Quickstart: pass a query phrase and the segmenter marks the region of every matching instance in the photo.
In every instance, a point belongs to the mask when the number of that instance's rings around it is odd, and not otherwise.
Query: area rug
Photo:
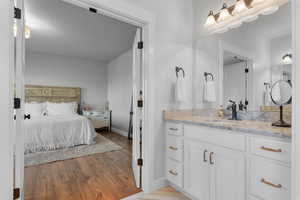
[[[52,162],[66,160],[94,154],[116,151],[122,149],[122,147],[114,143],[102,136],[98,134],[97,135],[96,139],[96,143],[91,145],[82,145],[70,148],[51,151],[45,152],[40,152],[28,154],[25,155],[25,167],[30,166],[38,165]]]

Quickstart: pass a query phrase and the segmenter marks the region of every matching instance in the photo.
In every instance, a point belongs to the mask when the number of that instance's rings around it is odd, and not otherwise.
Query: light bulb
[[[210,11],[208,17],[207,18],[204,26],[207,27],[209,27],[216,24],[216,21],[214,16],[213,11]]]
[[[288,64],[292,64],[292,54],[287,54],[283,56],[282,59],[283,63],[287,65]]]
[[[251,6],[255,6],[263,3],[265,0],[253,0],[251,4]]]
[[[237,2],[234,7],[234,10],[232,12],[233,15],[239,14],[247,10],[248,10],[248,8],[244,0],[237,0]]]
[[[222,8],[219,14],[218,21],[219,22],[225,21],[226,20],[231,17],[231,16],[228,10],[227,5],[228,4],[224,3]]]

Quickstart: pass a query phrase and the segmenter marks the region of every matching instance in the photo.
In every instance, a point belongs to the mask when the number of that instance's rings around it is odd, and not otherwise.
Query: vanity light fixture
[[[265,2],[265,0],[253,0],[251,3],[252,8],[253,7],[261,4]]]
[[[223,22],[227,20],[231,17],[231,14],[229,12],[228,7],[226,3],[224,3],[221,10],[220,11],[219,16],[217,20],[219,21],[217,22]]]
[[[210,11],[205,23],[205,27],[209,27],[215,25],[216,24],[216,20],[212,10]]]
[[[258,19],[259,15],[268,15],[273,13],[277,11],[279,7],[289,2],[289,0],[236,0],[236,3],[228,7],[226,3],[223,4],[222,8],[219,12],[214,14],[213,11],[210,11],[205,23],[204,27],[207,28],[208,32],[213,33],[221,33],[225,30],[228,30],[232,28],[236,28],[242,25],[243,22],[250,22],[254,21]]]
[[[233,15],[236,15],[242,13],[247,10],[248,10],[248,8],[244,0],[237,0],[237,1],[232,12]]]
[[[285,54],[282,58],[283,63],[287,65],[290,64],[292,64],[292,54]]]

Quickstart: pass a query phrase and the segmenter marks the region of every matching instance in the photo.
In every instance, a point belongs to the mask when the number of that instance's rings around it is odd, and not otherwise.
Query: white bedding
[[[64,115],[54,116],[33,117],[29,120],[25,120],[25,154],[30,153],[41,151],[47,151],[62,148],[72,147],[84,144],[88,145],[94,143],[94,138],[96,137],[96,133],[94,128],[90,121],[86,117],[82,116],[75,114],[77,115],[62,116]]]

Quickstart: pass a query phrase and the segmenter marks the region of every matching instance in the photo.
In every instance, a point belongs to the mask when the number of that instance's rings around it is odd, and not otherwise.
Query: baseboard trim
[[[115,127],[111,127],[111,131],[126,137],[128,136],[128,133],[126,131],[119,129]]]
[[[138,193],[137,193],[128,197],[121,199],[122,200],[136,200],[138,198],[143,196],[144,192],[140,192]]]
[[[167,186],[168,185],[167,181],[165,177],[161,177],[163,178],[156,179],[152,185],[151,191],[155,191],[156,190]]]

